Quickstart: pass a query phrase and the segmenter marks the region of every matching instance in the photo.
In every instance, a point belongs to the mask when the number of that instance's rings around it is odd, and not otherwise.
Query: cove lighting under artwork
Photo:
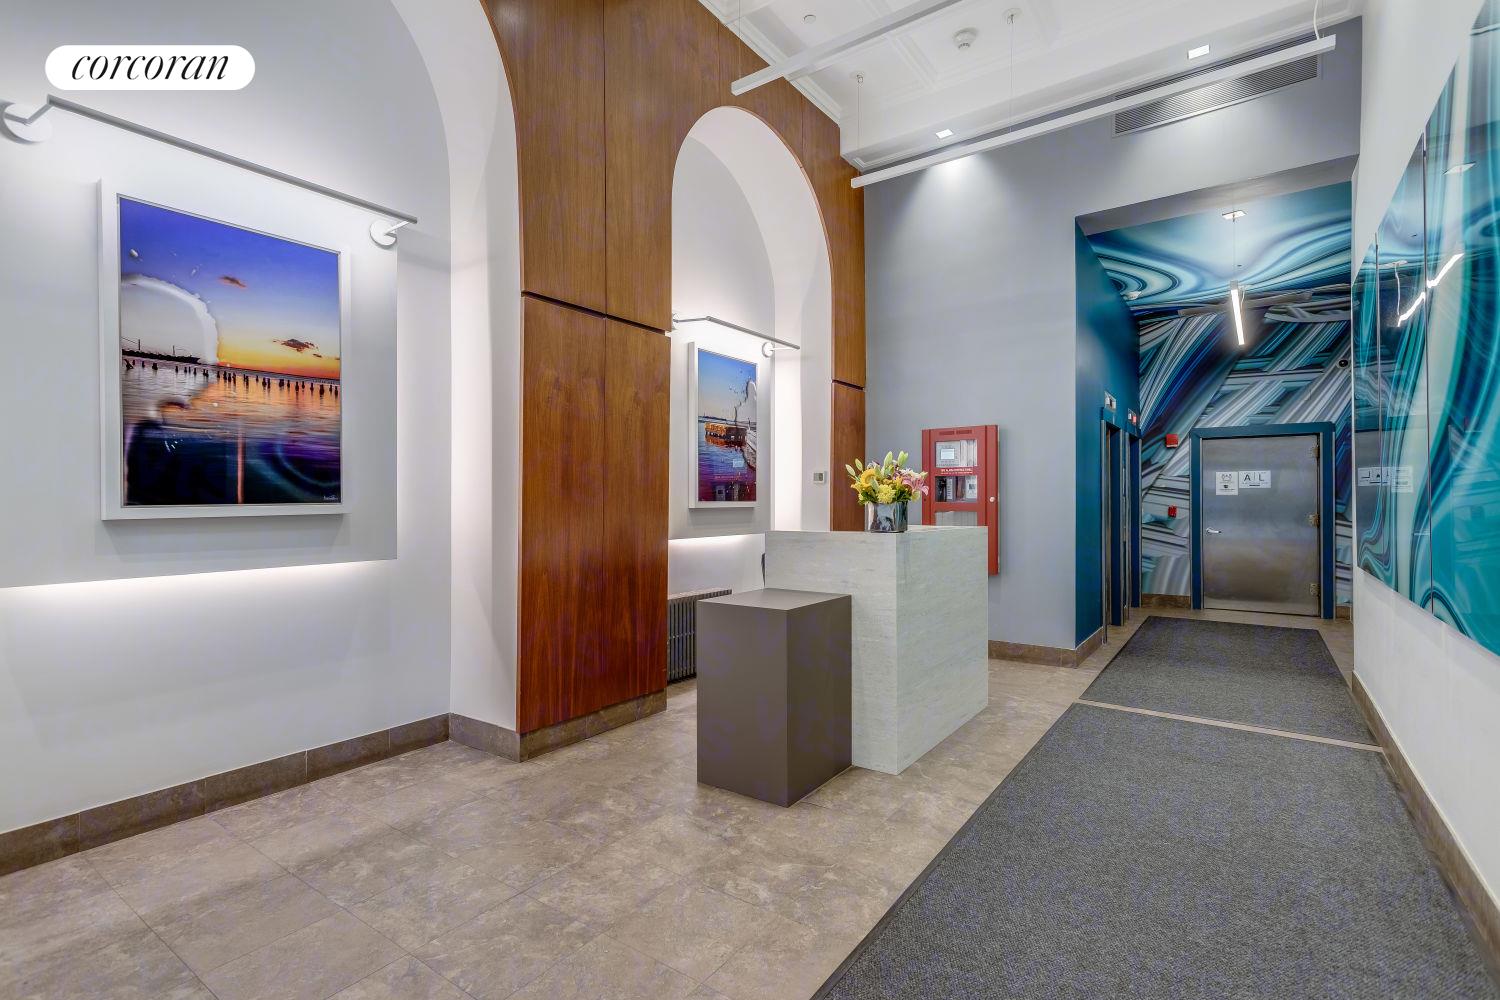
[[[344,318],[340,255],[333,251],[120,195],[105,198],[104,212],[118,212],[118,264],[107,293],[116,296],[117,329],[105,329],[107,377],[117,381],[117,393],[106,394],[106,407],[117,406],[106,447],[119,449],[118,476],[106,484],[106,516],[137,517],[338,511],[343,501],[342,436],[342,342]]]
[[[1358,565],[1365,572],[1492,651],[1500,653],[1500,32],[1500,2],[1489,0],[1474,27],[1467,52],[1448,81],[1355,278],[1355,475]]]
[[[728,356],[689,346],[689,411],[692,415],[691,507],[754,507],[758,499],[757,363]]]
[[[1098,233],[1088,238],[1100,261],[1125,296],[1139,327],[1139,394],[1141,410],[1141,586],[1143,593],[1186,596],[1191,593],[1190,516],[1191,432],[1196,428],[1331,422],[1335,427],[1335,582],[1338,604],[1351,603],[1352,545],[1350,451],[1350,303],[1351,185],[1343,183],[1238,203],[1233,221],[1220,209]],[[1239,342],[1228,298],[1232,281],[1245,288],[1243,347]]]

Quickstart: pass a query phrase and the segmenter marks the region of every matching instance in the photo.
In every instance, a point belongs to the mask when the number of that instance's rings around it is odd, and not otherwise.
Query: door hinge
[[[1320,442],[1318,439],[1314,439],[1312,446],[1312,458],[1315,463],[1320,462]]]
[[[1321,591],[1320,584],[1316,582],[1309,584],[1310,593],[1313,598],[1321,598]]]
[[[1308,514],[1308,523],[1314,527],[1320,527],[1320,514],[1316,512]]]

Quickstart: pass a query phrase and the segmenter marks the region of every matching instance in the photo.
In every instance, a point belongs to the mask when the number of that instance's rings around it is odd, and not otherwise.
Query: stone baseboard
[[[992,659],[1012,660],[1052,666],[1077,667],[1103,644],[1104,631],[1102,627],[1076,648],[1056,647],[993,640],[989,641],[988,656]]]
[[[664,689],[583,716],[524,734],[520,734],[497,725],[457,714],[449,715],[449,738],[456,742],[517,762],[531,759],[660,712],[666,708],[667,696]]]
[[[1193,606],[1189,595],[1142,593],[1140,603],[1142,608],[1174,608],[1189,609]]]
[[[0,876],[313,781],[330,775],[448,740],[448,715],[440,715],[165,788],[0,834]]]
[[[1356,671],[1352,678],[1352,694],[1378,744],[1383,748],[1386,765],[1410,814],[1450,888],[1459,900],[1492,973],[1500,979],[1500,903],[1489,892],[1442,815],[1404,756]]]

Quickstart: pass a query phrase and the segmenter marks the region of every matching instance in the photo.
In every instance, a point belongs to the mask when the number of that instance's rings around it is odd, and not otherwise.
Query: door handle
[[[1221,530],[1216,528],[1209,527],[1205,528],[1206,533],[1211,534],[1221,534]]]

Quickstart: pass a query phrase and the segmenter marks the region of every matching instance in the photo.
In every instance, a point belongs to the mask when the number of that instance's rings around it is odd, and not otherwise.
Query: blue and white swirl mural
[[[1500,148],[1500,32],[1500,2],[1489,0],[1417,146],[1355,281],[1355,383],[1357,536],[1360,568],[1494,652],[1500,652]]]
[[[1352,533],[1350,517],[1350,358],[1351,186],[1346,183],[1230,205],[1218,210],[1094,234],[1089,242],[1130,305],[1140,330],[1141,482],[1141,586],[1143,593],[1188,596],[1191,588],[1190,533],[1190,432],[1195,428],[1327,421],[1335,424],[1336,577],[1338,603],[1350,602]],[[1246,347],[1239,346],[1228,307],[1229,283],[1235,279],[1246,288]],[[1231,223],[1222,214],[1232,208],[1246,213]],[[1169,433],[1182,443],[1175,450],[1165,447]]]

